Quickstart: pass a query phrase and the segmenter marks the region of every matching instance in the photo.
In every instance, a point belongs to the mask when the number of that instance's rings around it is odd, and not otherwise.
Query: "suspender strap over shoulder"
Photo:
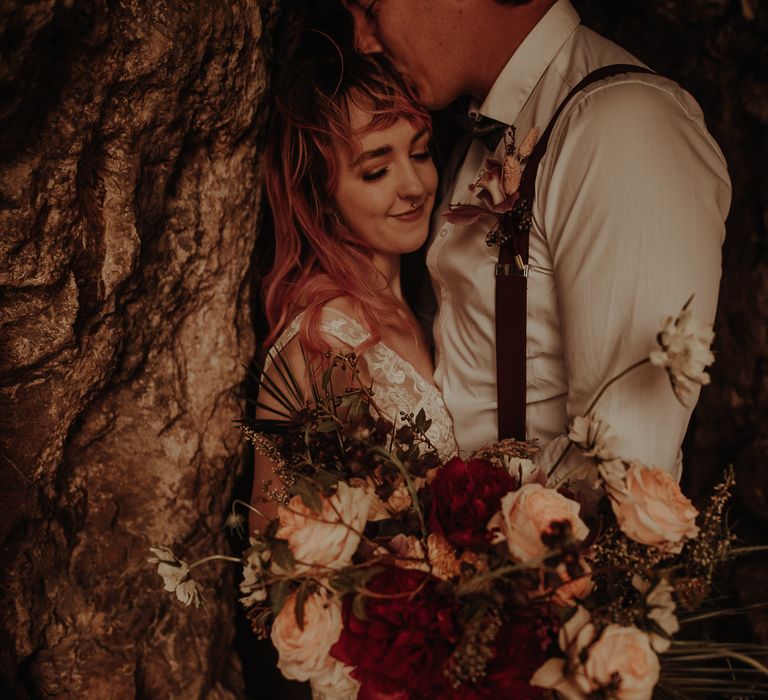
[[[589,85],[607,78],[626,73],[653,73],[648,68],[630,64],[617,64],[603,67],[591,72],[579,82],[560,104],[538,141],[525,166],[520,184],[518,206],[508,214],[512,232],[510,240],[501,246],[496,271],[496,286],[495,293],[497,393],[498,405],[498,434],[500,440],[507,438],[525,440],[526,385],[526,346],[527,286],[529,250],[529,238],[537,172],[541,161],[546,153],[549,140],[559,117],[572,98]]]

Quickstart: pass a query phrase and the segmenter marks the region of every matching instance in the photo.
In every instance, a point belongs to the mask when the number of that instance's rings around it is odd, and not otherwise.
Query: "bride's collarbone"
[[[411,332],[397,332],[389,331],[382,334],[380,342],[412,367],[421,378],[429,383],[433,384],[432,376],[434,371],[432,362],[426,342],[423,338],[416,338]]]

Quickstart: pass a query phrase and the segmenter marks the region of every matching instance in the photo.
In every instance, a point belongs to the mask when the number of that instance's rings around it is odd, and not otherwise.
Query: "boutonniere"
[[[515,229],[524,226],[530,227],[530,217],[529,204],[520,199],[519,189],[524,167],[539,137],[539,128],[531,128],[517,148],[516,143],[516,128],[510,125],[504,133],[504,158],[501,162],[495,158],[486,158],[482,169],[477,178],[469,187],[470,192],[481,204],[451,203],[444,216],[450,223],[465,225],[473,223],[483,217],[494,218],[496,223],[486,236],[487,246],[501,246],[511,238]]]

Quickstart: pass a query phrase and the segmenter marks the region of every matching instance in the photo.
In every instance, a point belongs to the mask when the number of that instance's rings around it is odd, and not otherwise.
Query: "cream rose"
[[[280,526],[276,534],[277,538],[286,539],[297,562],[296,571],[302,571],[313,566],[323,566],[338,570],[348,565],[359,543],[366,521],[372,498],[364,488],[354,488],[340,481],[335,495],[323,499],[321,513],[314,513],[298,495],[291,498],[287,507],[281,506],[278,511]]]
[[[563,496],[553,489],[546,488],[539,484],[533,483],[522,486],[519,490],[508,493],[501,499],[501,510],[492,517],[488,524],[488,530],[499,530],[496,542],[505,540],[511,555],[518,561],[527,561],[544,556],[548,549],[542,540],[542,535],[547,533],[555,522],[566,521],[570,524],[573,537],[578,540],[584,540],[588,534],[588,528],[579,517],[579,504]]]
[[[332,670],[336,660],[330,656],[330,649],[339,638],[342,630],[342,613],[340,603],[324,590],[307,596],[304,608],[304,628],[300,628],[295,613],[296,594],[291,594],[273,623],[271,639],[279,654],[278,667],[286,678],[303,681],[326,674]]]
[[[606,482],[606,488],[611,498],[611,504],[621,530],[630,538],[642,544],[653,546],[671,553],[681,552],[684,539],[696,537],[699,531],[695,521],[698,512],[689,499],[683,495],[677,482],[672,476],[660,469],[648,467],[635,460],[627,469],[624,488],[615,488]]]
[[[634,627],[624,627],[617,625],[610,625],[603,630],[599,638],[589,649],[588,657],[584,665],[584,673],[595,686],[604,687],[609,685],[616,674],[620,677],[619,687],[613,696],[618,700],[649,700],[659,677],[660,666],[658,657],[652,649],[648,635]]]
[[[312,687],[313,691],[318,691],[324,696],[330,698],[348,698],[356,697],[361,684],[350,676],[352,668],[333,658],[333,664],[323,673],[312,678]]]

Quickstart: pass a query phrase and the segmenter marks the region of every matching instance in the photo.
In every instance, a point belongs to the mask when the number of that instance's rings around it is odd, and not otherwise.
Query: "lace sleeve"
[[[293,404],[300,403],[312,396],[312,383],[314,375],[316,382],[328,366],[323,357],[312,363],[300,342],[299,335],[303,314],[299,314],[286,328],[266,355],[262,377],[262,390],[259,398],[262,403],[273,405],[276,401],[273,392],[265,391],[265,383],[277,392],[291,399]],[[325,307],[321,313],[319,329],[331,355],[352,353],[360,347],[370,336],[360,324],[342,312],[333,308]],[[365,357],[360,354],[357,359],[358,381],[369,385],[371,380]],[[340,371],[334,375],[334,390],[340,392],[344,390],[345,380],[344,372]]]

